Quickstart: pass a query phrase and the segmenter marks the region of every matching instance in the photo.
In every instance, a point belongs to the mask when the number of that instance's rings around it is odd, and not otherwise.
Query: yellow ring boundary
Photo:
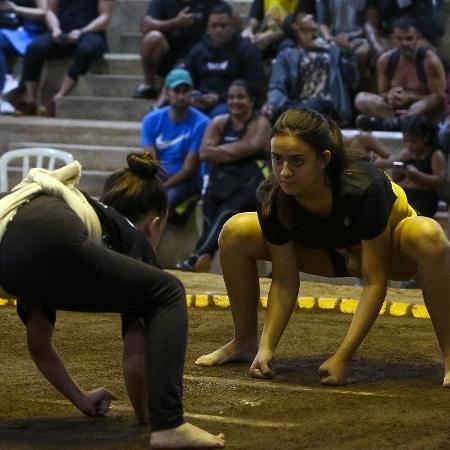
[[[297,300],[296,310],[307,312],[321,312],[331,311],[346,314],[354,314],[358,304],[358,300],[350,298],[310,297],[299,297]],[[425,305],[391,301],[385,301],[382,306],[379,315],[394,317],[405,317],[423,319],[431,319]],[[225,309],[230,308],[230,303],[227,295],[198,294],[194,295],[190,294],[186,296],[186,303],[188,307]],[[0,307],[12,307],[16,306],[16,300],[12,299],[0,299]],[[267,308],[267,297],[260,297],[259,306],[264,309]]]

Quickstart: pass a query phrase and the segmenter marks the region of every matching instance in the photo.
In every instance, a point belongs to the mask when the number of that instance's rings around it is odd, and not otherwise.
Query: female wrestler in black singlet
[[[72,378],[52,344],[53,325],[56,319],[56,310],[122,313],[124,344],[124,381],[138,420],[151,426],[151,448],[216,448],[224,446],[223,434],[216,436],[183,421],[182,381],[187,332],[187,321],[185,291],[179,280],[158,268],[154,251],[166,220],[168,203],[164,188],[156,175],[159,168],[148,153],[128,154],[128,167],[112,174],[105,185],[101,203],[85,196],[99,220],[101,228],[101,244],[90,238],[85,224],[63,199],[44,194],[38,195],[22,206],[8,225],[0,244],[0,287],[18,298],[18,312],[27,329],[27,340],[31,357],[48,381],[82,412],[89,416],[101,416],[107,414],[113,394],[104,387],[88,392],[81,389]]]
[[[335,354],[320,366],[319,371],[322,384],[337,385],[345,383],[350,360],[374,323],[386,295],[388,279],[409,279],[417,273],[423,287],[423,295],[434,326],[445,362],[444,387],[450,387],[450,304],[448,297],[450,290],[450,244],[439,224],[432,219],[418,216],[408,203],[403,190],[369,162],[360,160],[347,163],[340,130],[334,122],[311,110],[289,110],[280,116],[273,128],[271,142],[273,175],[258,188],[259,207],[257,213],[243,213],[235,216],[226,223],[220,237],[222,268],[232,307],[235,330],[234,339],[214,352],[199,358],[197,364],[207,366],[236,361],[252,361],[250,375],[260,378],[274,377],[275,350],[296,303],[299,287],[299,271],[324,276],[355,276],[363,279],[362,295],[347,334]],[[259,289],[256,260],[272,260],[272,279],[264,327],[259,345],[257,333],[257,311]]]

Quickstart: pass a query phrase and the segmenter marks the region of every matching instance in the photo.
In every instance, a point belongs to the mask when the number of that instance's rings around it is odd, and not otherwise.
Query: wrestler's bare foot
[[[196,365],[210,367],[208,366],[220,365],[232,362],[252,362],[257,352],[257,346],[256,341],[254,344],[237,347],[233,340],[211,353],[199,357],[195,362]]]
[[[443,387],[446,388],[450,388],[450,370],[447,369],[447,364],[446,366],[445,373],[443,383]]]
[[[151,434],[150,441],[150,449],[200,449],[223,448],[225,444],[224,434],[214,435],[200,428],[188,423],[184,423],[178,427],[166,430],[158,431]]]

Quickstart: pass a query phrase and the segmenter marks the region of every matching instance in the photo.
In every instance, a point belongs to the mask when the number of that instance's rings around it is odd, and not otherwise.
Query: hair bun
[[[128,166],[131,172],[144,179],[151,179],[155,177],[160,168],[160,165],[153,157],[150,152],[142,152],[140,153],[131,153],[127,155],[127,160]]]

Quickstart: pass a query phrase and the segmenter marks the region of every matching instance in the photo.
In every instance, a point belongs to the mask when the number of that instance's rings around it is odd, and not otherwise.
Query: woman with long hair
[[[424,298],[436,332],[445,363],[444,386],[450,388],[450,303],[447,296],[450,291],[450,244],[439,224],[430,218],[418,216],[408,202],[404,191],[385,174],[366,160],[347,161],[340,130],[335,123],[315,111],[291,109],[282,114],[274,125],[270,142],[273,174],[258,190],[258,213],[242,213],[231,218],[224,226],[220,239],[222,268],[232,308],[235,330],[234,339],[214,352],[199,358],[196,364],[208,366],[235,361],[251,361],[250,374],[261,379],[275,376],[275,350],[296,303],[300,282],[299,271],[323,276],[362,277],[363,287],[361,297],[348,331],[337,351],[318,368],[322,384],[337,385],[345,383],[351,358],[372,327],[385,298],[389,279],[406,280],[417,274],[421,282]],[[272,264],[272,281],[268,298],[267,313],[261,337],[258,345],[257,316],[259,288],[256,260],[270,260]]]

